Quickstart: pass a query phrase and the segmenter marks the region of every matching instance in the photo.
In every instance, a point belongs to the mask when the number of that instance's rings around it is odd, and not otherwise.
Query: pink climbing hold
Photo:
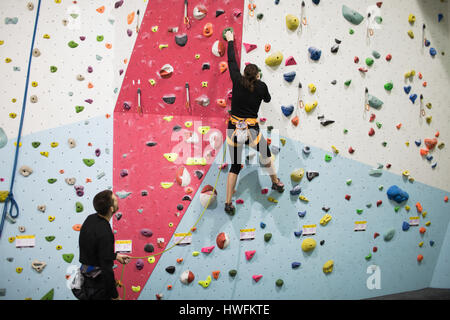
[[[257,48],[257,45],[255,44],[243,43],[243,45],[247,53],[251,52],[252,51]]]
[[[251,250],[253,251],[246,251],[245,254],[247,260],[251,260],[256,252],[256,250]]]
[[[262,275],[253,275],[252,277],[255,282],[258,282],[262,277]]]
[[[261,194],[267,194],[269,190],[268,188],[265,188],[261,190]]]
[[[293,56],[289,56],[286,60],[285,65],[286,66],[292,65],[296,65],[297,64]]]
[[[203,247],[201,250],[201,252],[206,253],[211,253],[215,247],[216,246],[212,246],[208,247]]]
[[[236,202],[236,204],[243,204],[244,202],[244,200],[242,199],[237,199]]]

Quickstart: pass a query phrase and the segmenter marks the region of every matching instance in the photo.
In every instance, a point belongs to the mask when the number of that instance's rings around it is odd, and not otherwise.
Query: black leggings
[[[241,169],[241,165],[243,145],[241,144],[237,144],[237,138],[235,135],[232,140],[233,133],[236,127],[231,121],[228,121],[227,133],[227,137],[233,141],[237,145],[233,146],[228,143],[230,154],[232,161],[230,172],[238,175]],[[249,145],[260,153],[265,163],[271,156],[271,152],[268,144],[265,138],[261,135],[259,142],[255,145],[249,144],[249,138],[244,144]],[[250,136],[251,134],[252,141],[256,141],[260,132],[260,129],[258,123],[254,126],[249,126]]]

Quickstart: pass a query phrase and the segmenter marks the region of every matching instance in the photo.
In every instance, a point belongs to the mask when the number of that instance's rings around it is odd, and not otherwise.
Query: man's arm
[[[263,97],[263,101],[266,103],[269,103],[271,101],[271,97],[269,92],[268,89],[267,85],[263,82],[265,90]]]

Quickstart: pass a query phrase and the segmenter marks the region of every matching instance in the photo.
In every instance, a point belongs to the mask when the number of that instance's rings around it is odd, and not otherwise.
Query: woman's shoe
[[[278,179],[276,183],[274,181],[272,184],[272,189],[277,191],[281,193],[284,192],[284,184],[281,182],[279,178]]]
[[[225,211],[228,215],[233,216],[235,213],[235,208],[232,203],[225,203]]]

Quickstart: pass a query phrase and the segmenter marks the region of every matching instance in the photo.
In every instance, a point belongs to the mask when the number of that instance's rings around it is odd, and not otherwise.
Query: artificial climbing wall
[[[92,4],[63,1],[42,1],[35,43],[41,54],[32,60],[26,114],[18,167],[26,164],[34,170],[28,178],[17,173],[14,194],[19,204],[19,215],[14,223],[7,221],[0,240],[1,262],[0,299],[40,299],[50,292],[55,299],[73,299],[65,283],[78,265],[78,233],[73,228],[92,212],[92,198],[98,191],[111,187],[120,197],[120,215],[111,221],[118,240],[132,240],[132,255],[144,261],[140,271],[135,258],[123,271],[119,265],[115,276],[123,280],[126,298],[137,299],[357,299],[428,287],[448,287],[448,204],[444,200],[449,188],[448,138],[448,57],[448,1],[385,1],[378,7],[375,1],[306,1],[302,12],[301,1],[254,1],[256,8],[250,16],[248,1],[190,1],[188,13],[192,26],[188,31],[183,23],[183,6],[174,2],[172,19],[159,1],[104,1]],[[208,154],[194,151],[207,149],[211,132],[223,132],[226,111],[216,103],[218,98],[226,101],[231,82],[218,68],[223,59],[212,54],[211,48],[227,25],[235,29],[242,69],[246,62],[258,63],[273,100],[261,106],[260,117],[268,119],[262,127],[264,134],[272,139],[281,178],[287,186],[283,194],[270,192],[270,181],[255,164],[245,164],[234,199],[238,202],[236,216],[230,217],[223,212],[227,171],[217,169],[222,163],[222,148]],[[0,125],[9,140],[1,149],[0,190],[8,190],[37,3],[29,10],[28,1],[1,1],[1,70],[4,75]],[[204,185],[217,185],[217,201],[205,211],[199,201]],[[183,156],[174,146],[187,141],[196,156],[193,163],[176,162],[173,153]],[[358,26],[347,21],[342,14],[343,4],[366,16],[369,9],[374,20],[365,18]],[[387,198],[386,190],[395,184],[410,195],[408,200],[399,204]],[[195,225],[191,244],[177,247],[173,234],[187,232]],[[380,108],[365,109],[365,89],[384,103]],[[16,248],[19,235],[36,235],[33,248]],[[279,50],[284,55],[280,66],[267,67],[264,59]],[[286,14],[294,15],[306,22],[291,32],[286,26]],[[185,167],[191,179],[187,186],[180,186],[176,179],[179,167]],[[226,231],[231,244],[222,250],[217,247],[216,235]],[[427,139],[438,139],[429,157],[419,155]],[[193,18],[193,8],[202,3],[208,11],[204,19]],[[312,252],[301,251],[303,239],[314,238],[317,246]],[[191,270],[196,279],[187,286],[179,281],[184,270]],[[185,111],[185,82],[189,82],[192,112]],[[239,241],[242,229],[255,229],[254,240]],[[159,71],[167,63],[174,67],[172,78],[163,78]],[[306,172],[300,183],[291,180],[290,174],[301,167]],[[315,236],[302,235],[303,226],[316,224]],[[141,85],[143,116],[137,112],[137,89]],[[177,46],[174,37],[186,33],[188,41],[185,47]],[[417,215],[420,224],[403,231],[403,225]],[[213,23],[213,36],[205,37],[202,33],[204,24]],[[35,259],[47,263],[40,273],[30,266]],[[333,271],[326,275],[321,268],[329,259],[334,261]],[[318,61],[310,59],[310,47],[323,51]],[[299,183],[304,201],[288,192]],[[298,107],[300,99],[307,105],[318,104],[310,113]],[[356,221],[366,221],[366,231],[354,231]],[[422,23],[426,23],[425,34],[430,46],[422,46]],[[326,225],[319,224],[327,209],[331,219]],[[305,178],[308,171],[320,172],[312,181]],[[147,239],[140,231],[148,228],[154,234]],[[249,52],[240,43],[257,45]],[[391,230],[396,231],[390,241],[383,239]],[[415,23],[408,22],[409,14],[415,14]],[[374,34],[366,37],[368,23]],[[423,206],[422,214],[415,208],[418,202]],[[292,104],[295,113],[285,117]],[[33,94],[39,99],[33,104],[29,99]],[[73,186],[65,178],[77,178]],[[76,147],[68,143],[69,138],[76,140]],[[290,121],[298,115],[297,127]],[[229,270],[237,270],[235,277],[229,275]],[[218,8],[226,12],[216,17]],[[309,145],[309,156],[302,150]],[[176,33],[166,30],[178,26]],[[209,155],[206,166],[201,159]],[[136,35],[137,23],[142,30]],[[328,119],[335,123],[322,125]],[[202,68],[209,61],[210,69]],[[37,210],[46,205],[45,212]]]

